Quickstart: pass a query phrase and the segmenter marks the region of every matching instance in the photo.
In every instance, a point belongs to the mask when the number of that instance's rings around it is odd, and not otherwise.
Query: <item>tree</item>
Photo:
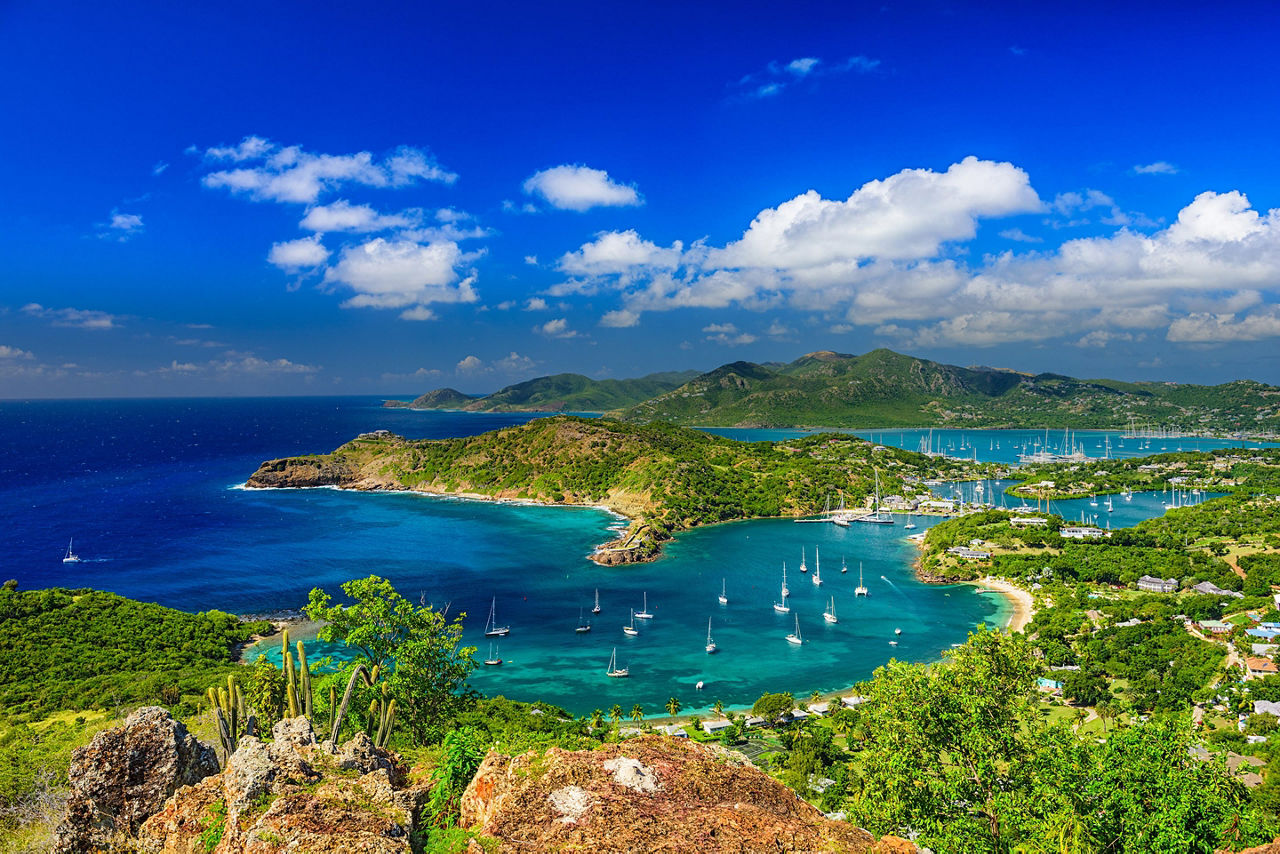
[[[602,710],[597,708],[592,712],[590,721],[592,729],[597,729],[601,727],[604,714]]]
[[[622,718],[624,713],[622,707],[618,704],[614,704],[609,711],[609,716],[612,722],[616,725]]]
[[[371,668],[391,669],[388,684],[400,711],[399,718],[419,743],[433,743],[443,734],[449,721],[465,701],[465,682],[475,666],[474,647],[461,647],[463,613],[449,621],[445,614],[425,605],[415,605],[402,597],[386,579],[371,576],[342,584],[343,592],[354,602],[349,605],[330,605],[331,597],[318,587],[312,590],[306,612],[311,619],[326,623],[318,635],[327,642],[341,641],[359,653],[357,660]]]
[[[1063,680],[1063,696],[1069,700],[1084,706],[1096,706],[1101,703],[1105,703],[1110,697],[1107,681],[1099,674],[1084,669],[1067,673]]]
[[[724,709],[722,701],[718,699],[713,703],[712,709],[717,717],[724,717]]]
[[[633,722],[639,723],[644,719],[644,712],[642,706],[638,703],[633,705],[630,715]]]
[[[752,706],[753,713],[765,719],[767,723],[772,724],[780,716],[792,710],[795,706],[794,696],[789,692],[784,693],[765,693]]]
[[[671,716],[676,716],[682,708],[681,702],[675,697],[670,697],[665,706],[665,707]]]

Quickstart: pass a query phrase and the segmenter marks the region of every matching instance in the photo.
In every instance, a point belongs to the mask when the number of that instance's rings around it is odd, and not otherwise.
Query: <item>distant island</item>
[[[564,411],[605,412],[628,422],[647,423],[661,421],[690,426],[749,427],[821,426],[854,428],[913,427],[1137,429],[1175,427],[1186,432],[1271,435],[1280,429],[1280,387],[1244,379],[1212,386],[1164,382],[1125,382],[1107,379],[1079,379],[1052,373],[1033,374],[990,367],[957,367],[880,349],[858,356],[819,350],[789,363],[732,362],[705,373],[654,374],[635,380],[594,380],[572,373],[532,379],[477,398],[451,389],[434,390],[410,402],[390,401],[387,405],[423,409],[457,409],[473,411]]]
[[[811,514],[844,500],[850,508],[865,508],[878,476],[882,494],[901,493],[906,484],[930,478],[961,479],[986,470],[971,463],[879,446],[850,435],[820,434],[783,442],[744,443],[669,424],[633,424],[607,419],[555,416],[470,437],[413,441],[385,431],[364,434],[329,453],[265,461],[246,483],[249,488],[285,488],[327,486],[360,490],[407,490],[475,498],[529,501],[546,504],[601,506],[631,521],[626,533],[596,550],[593,560],[608,565],[652,560],[672,534],[704,524],[747,519]]]

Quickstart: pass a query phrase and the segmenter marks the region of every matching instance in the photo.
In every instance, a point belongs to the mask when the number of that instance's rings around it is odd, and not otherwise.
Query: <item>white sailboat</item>
[[[844,557],[842,555],[842,562],[841,573],[845,575],[848,571],[847,565]]]
[[[494,666],[501,665],[504,661],[496,655],[494,646],[491,642],[491,645],[489,657],[484,660],[484,664],[488,666]]]
[[[859,567],[859,584],[855,590],[855,596],[861,596],[865,597],[869,596],[869,592],[863,581],[863,566],[861,561]]]
[[[911,530],[917,527],[913,520],[913,515],[909,513],[908,515],[906,524],[904,525],[904,529]]]
[[[773,604],[774,610],[779,613],[787,613],[791,610],[787,604],[787,599],[789,592],[786,583],[786,568],[784,561],[783,566],[783,577],[781,589],[781,601]]]
[[[497,626],[495,620],[496,598],[495,596],[491,603],[491,608],[484,632],[484,637],[504,637],[508,635],[510,630],[510,626]]]
[[[635,615],[634,609],[631,609],[631,622],[623,628],[624,633],[630,636],[634,636],[638,635],[638,630],[634,627]]]
[[[578,623],[575,629],[575,633],[586,633],[591,631],[591,626],[590,622],[584,622],[583,619],[582,609],[580,607],[580,613]]]
[[[601,608],[599,602],[599,596],[598,587],[595,590],[595,600],[594,605],[592,611],[593,614],[597,614],[601,613]]]
[[[822,582],[820,574],[820,556],[818,547],[815,547],[815,572],[811,579],[813,584],[816,586],[821,586]]]
[[[803,643],[798,624],[798,615],[795,616],[795,628],[793,633],[786,636],[786,640],[790,643],[798,645]]]
[[[722,578],[722,591],[718,598],[719,604],[723,605],[727,605],[728,601],[727,596],[727,592],[725,579]]]
[[[882,511],[880,505],[880,499],[878,475],[878,469],[873,469],[875,480],[875,503],[873,512],[856,518],[856,521],[865,523],[884,524],[894,524],[894,520],[892,514]]]
[[[717,652],[718,648],[711,634],[711,619],[709,616],[708,624],[707,639],[705,647],[705,651],[709,654]]]
[[[1113,504],[1112,497],[1108,496],[1105,507],[1106,511],[1110,513],[1113,509]]]
[[[838,619],[836,615],[834,604],[834,596],[832,596],[830,602],[828,610],[823,613],[824,620],[829,623],[837,623]]]
[[[802,559],[799,567],[799,571],[803,573],[807,573],[807,568],[805,552],[802,546]]]
[[[616,646],[613,650],[606,674],[609,677],[621,678],[629,676],[629,668],[618,668],[616,662]]]
[[[83,560],[73,552],[73,538],[71,538],[65,555],[61,562],[66,563],[77,563]]]
[[[637,613],[633,612],[633,619],[652,619],[653,615],[647,610],[647,590],[643,595],[643,604],[641,612]]]

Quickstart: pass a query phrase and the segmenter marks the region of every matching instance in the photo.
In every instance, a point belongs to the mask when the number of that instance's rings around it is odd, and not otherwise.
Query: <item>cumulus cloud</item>
[[[457,268],[469,259],[454,242],[423,244],[407,240],[376,238],[358,245],[344,248],[338,260],[325,271],[324,280],[327,284],[345,286],[356,293],[343,303],[344,307],[405,308],[416,306],[425,307],[435,303],[471,303],[478,299],[474,287],[475,275],[461,278]]]
[[[452,183],[458,176],[440,167],[429,153],[421,149],[403,146],[380,160],[369,152],[337,155],[308,152],[299,146],[281,146],[259,137],[246,137],[239,145],[207,148],[204,154],[206,162],[232,162],[236,168],[213,171],[203,176],[202,183],[208,188],[224,188],[234,194],[244,194],[253,199],[289,203],[314,204],[322,193],[350,185],[384,188],[409,186],[422,181]]]
[[[487,362],[474,355],[469,355],[460,360],[455,367],[455,371],[458,375],[469,376],[494,373],[510,376],[529,372],[538,364],[532,359],[511,351],[508,355],[492,362]]]
[[[544,311],[548,309],[548,305],[545,299],[538,297],[528,298],[523,309],[526,311]]]
[[[114,329],[119,325],[120,317],[105,312],[96,310],[84,310],[72,308],[63,308],[59,309],[47,308],[37,303],[29,303],[21,308],[21,312],[30,316],[48,320],[54,326],[96,330]]]
[[[97,224],[98,232],[98,237],[125,242],[143,233],[145,229],[142,215],[121,212],[119,209],[113,209],[107,222]]]
[[[1177,174],[1180,170],[1174,165],[1165,161],[1157,161],[1152,163],[1144,165],[1135,165],[1132,170],[1137,174]]]
[[[1041,238],[1026,234],[1021,228],[1011,228],[999,231],[999,236],[1012,241],[1030,243],[1038,243],[1043,242]]]
[[[334,232],[355,232],[359,233],[409,227],[421,220],[421,212],[407,211],[399,214],[387,215],[380,214],[368,205],[353,205],[345,200],[338,200],[330,204],[310,207],[299,224],[301,228],[319,233]]]
[[[29,351],[15,347],[6,345],[0,345],[0,360],[10,361],[23,360],[31,360],[35,356]]]
[[[576,337],[579,333],[569,328],[567,319],[563,318],[556,318],[534,327],[534,331],[548,337],[566,339]]]
[[[1067,217],[1098,209],[1111,219],[1118,208],[1110,196],[1095,189],[1060,195],[1044,206],[1025,173],[1011,164],[967,159],[942,172],[908,170],[858,188],[845,200],[828,200],[811,191],[760,213],[738,239],[721,246],[676,243],[664,248],[631,231],[605,233],[562,257],[557,267],[573,278],[549,290],[565,294],[616,294],[620,302],[599,319],[602,327],[625,328],[639,324],[645,312],[736,306],[760,311],[778,306],[817,313],[840,328],[870,327],[883,336],[922,344],[989,345],[1057,339],[1094,348],[1160,334],[1172,342],[1200,343],[1280,337],[1276,324],[1280,291],[1280,211],[1257,212],[1242,192],[1202,192],[1181,210],[1172,224],[1147,234],[1119,224],[1111,234],[1065,241],[1057,249],[1010,251],[969,260],[962,250],[985,219],[1049,209]],[[748,333],[717,329],[707,335],[722,344]],[[1025,233],[1007,228],[1004,237],[1020,242]]]
[[[311,374],[320,371],[319,366],[296,363],[284,358],[270,359],[262,359],[251,354],[232,354],[229,358],[210,363],[211,367],[220,373],[265,374]]]
[[[713,324],[703,327],[702,331],[707,334],[706,340],[728,346],[738,346],[753,343],[757,340],[756,336],[740,331],[732,322],[722,324]]]
[[[322,245],[319,234],[310,237],[276,243],[273,244],[268,254],[268,262],[288,272],[297,272],[307,269],[313,269],[326,263],[331,253]]]
[[[523,189],[526,194],[540,197],[555,208],[581,211],[600,206],[634,206],[644,203],[635,187],[618,183],[612,180],[606,171],[579,165],[566,164],[537,172],[524,182]]]

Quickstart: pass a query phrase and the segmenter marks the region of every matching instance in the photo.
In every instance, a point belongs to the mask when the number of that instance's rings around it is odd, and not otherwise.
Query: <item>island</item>
[[[759,518],[808,515],[844,506],[852,514],[871,512],[878,480],[881,497],[900,496],[929,479],[963,479],[991,475],[991,467],[882,446],[848,434],[822,433],[785,441],[746,443],[667,423],[637,424],[602,418],[555,416],[474,436],[439,440],[410,440],[386,431],[363,434],[328,454],[291,457],[264,462],[245,484],[250,488],[333,487],[371,491],[404,490],[477,499],[523,501],[545,504],[599,506],[630,521],[626,533],[598,547],[591,559],[609,566],[652,560],[675,533],[705,524]]]

